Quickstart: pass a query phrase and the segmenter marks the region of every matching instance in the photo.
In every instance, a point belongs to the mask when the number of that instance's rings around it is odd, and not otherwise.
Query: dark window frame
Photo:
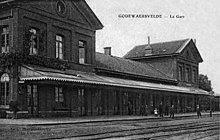
[[[197,83],[197,77],[198,77],[197,73],[197,69],[195,68],[193,68],[192,73],[192,81],[193,83]]]
[[[30,107],[35,107],[39,108],[39,98],[38,85],[34,84],[28,84],[27,87],[27,92],[26,90],[27,96],[27,106]]]
[[[185,81],[187,82],[191,82],[191,73],[190,66],[186,66],[185,71]]]
[[[85,99],[86,101],[85,96],[85,89],[83,88],[78,88],[78,110],[81,116],[85,115],[86,113],[85,109],[86,111],[86,106],[85,108],[86,104],[85,101],[86,103]]]
[[[29,55],[38,55],[39,53],[39,40],[40,34],[39,36],[40,32],[40,29],[34,27],[30,27],[29,32],[33,34],[31,35],[30,40],[30,46]]]
[[[0,39],[1,43],[0,46],[1,44],[1,53],[9,53],[10,49],[9,36],[9,34],[10,30],[8,25],[3,25],[5,26],[1,26],[0,30],[1,29],[0,34],[1,32],[1,34],[0,38],[1,36],[1,41]],[[3,39],[4,36],[4,41]],[[4,50],[2,49],[5,48]],[[4,30],[5,29],[7,30]]]
[[[79,55],[78,60],[79,58],[79,64],[86,64],[87,62],[87,57],[86,59],[87,55],[86,56],[87,53],[86,52],[87,42],[83,40],[79,40],[78,43],[79,52],[78,50]]]
[[[64,54],[65,40],[64,36],[59,34],[56,34],[55,37],[55,58],[59,59],[64,60]]]
[[[184,79],[184,75],[183,66],[184,65],[180,64],[178,66],[178,79],[179,81],[183,81]]]
[[[54,100],[56,105],[56,109],[57,108],[65,107],[65,97],[64,88],[60,86],[55,86],[54,89]]]

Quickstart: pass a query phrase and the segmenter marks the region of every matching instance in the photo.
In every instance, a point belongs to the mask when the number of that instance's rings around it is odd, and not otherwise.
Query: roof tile
[[[185,40],[181,40],[166,42],[162,42],[158,43],[150,44],[150,48],[152,49],[151,54],[147,54],[148,56],[151,55],[151,56],[162,55],[178,53],[178,50],[181,49],[182,46],[185,45],[186,42],[190,40],[188,39],[183,39]],[[146,45],[140,45],[136,46],[126,54],[123,58],[133,58],[142,57],[146,56],[146,52],[145,50],[146,48],[150,49],[149,48],[148,44],[144,44]]]
[[[96,63],[97,67],[111,70],[115,71],[120,72],[131,74],[140,75],[146,76],[154,78],[159,78],[169,80],[175,80],[160,71],[156,69],[152,66],[148,64],[143,63],[134,61],[131,60],[118,57],[107,55],[100,53],[96,53]]]

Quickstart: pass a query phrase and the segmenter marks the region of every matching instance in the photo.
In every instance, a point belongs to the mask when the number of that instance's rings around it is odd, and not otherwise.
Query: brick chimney
[[[144,52],[145,50],[145,54],[143,55],[147,56],[152,55],[152,49],[150,45],[150,36],[148,36],[148,44],[146,46]]]
[[[148,45],[150,48],[150,36],[148,36]]]
[[[104,47],[104,54],[109,55],[111,55],[111,47]]]

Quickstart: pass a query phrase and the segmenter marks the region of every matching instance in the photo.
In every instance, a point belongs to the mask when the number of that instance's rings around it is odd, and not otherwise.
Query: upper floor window
[[[183,68],[184,67],[180,66],[178,68],[178,78],[181,82],[183,79]]]
[[[9,28],[10,27],[6,26],[2,28],[1,29],[1,52],[4,53],[8,53],[9,51]]]
[[[29,30],[31,34],[30,39],[30,50],[29,54],[31,55],[35,55],[38,54],[38,43],[39,45],[38,41],[39,39],[38,30],[34,28],[30,28],[30,30]]]
[[[80,44],[78,44],[79,46],[79,63],[81,64],[85,64],[86,62],[86,56],[85,58],[86,54],[86,49],[85,51],[86,47],[85,49],[86,45],[86,42],[82,41],[77,42]]]
[[[56,35],[56,58],[63,59],[63,52],[64,42],[64,38],[62,36],[58,35]]]
[[[197,73],[196,69],[193,69],[192,74],[192,82],[196,83],[197,81]]]
[[[64,97],[63,88],[61,87],[55,87],[55,101],[58,107],[60,106],[64,106]]]
[[[190,68],[186,68],[185,78],[186,82],[189,82],[190,80]]]

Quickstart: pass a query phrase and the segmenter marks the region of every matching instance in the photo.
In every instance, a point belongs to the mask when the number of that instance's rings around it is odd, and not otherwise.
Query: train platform
[[[10,125],[28,125],[32,126],[43,125],[60,125],[71,124],[90,123],[108,122],[119,121],[127,121],[138,120],[157,119],[163,119],[160,117],[152,115],[146,116],[128,115],[115,115],[113,116],[88,116],[73,118],[68,117],[64,118],[34,118],[16,119],[0,119],[0,125],[5,125],[3,124]],[[196,119],[196,112],[191,112],[193,113],[183,113],[175,114],[175,118],[182,118],[193,117],[193,115]],[[211,113],[207,112],[202,112],[202,117],[209,117]],[[212,115],[220,115],[220,112],[213,112]],[[164,119],[169,118],[169,116],[165,116]]]

